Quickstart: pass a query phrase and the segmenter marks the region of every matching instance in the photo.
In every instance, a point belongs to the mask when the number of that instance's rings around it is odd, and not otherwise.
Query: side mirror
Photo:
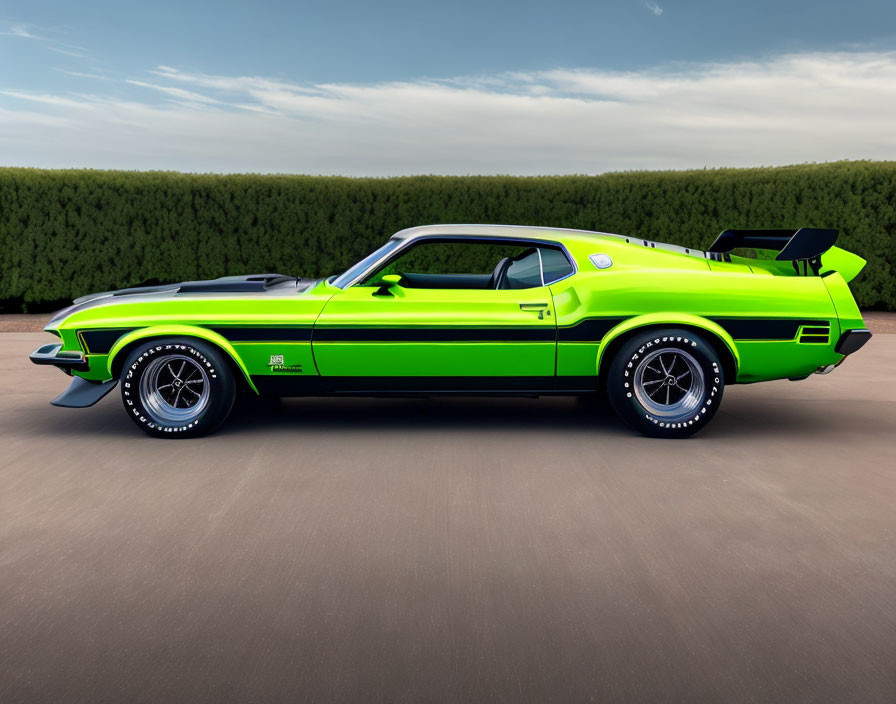
[[[400,286],[402,278],[400,274],[386,274],[381,279],[380,287],[373,294],[379,296],[394,295],[390,289],[396,286]]]

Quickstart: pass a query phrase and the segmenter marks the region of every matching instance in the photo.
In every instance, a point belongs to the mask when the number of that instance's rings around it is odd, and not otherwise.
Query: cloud
[[[18,24],[11,27],[8,33],[6,34],[23,38],[45,41],[46,39],[31,32],[28,25],[24,24]]]
[[[113,78],[94,73],[74,71],[66,70],[67,69],[54,68],[54,70],[67,75],[75,77],[93,79],[93,80],[110,81],[114,80]]]
[[[0,90],[0,94],[20,100],[44,104],[50,106],[81,110],[93,110],[96,106],[89,101],[84,101],[63,96],[25,91],[7,90]]]
[[[77,58],[85,58],[86,54],[80,51],[77,51],[56,46],[47,46],[46,48],[51,51],[61,54]]]
[[[125,81],[126,83],[140,87],[155,90],[189,103],[207,103],[212,104],[219,103],[220,101],[195,92],[176,87],[154,84],[131,79]]]
[[[663,14],[663,8],[657,4],[648,0],[645,0],[644,5],[650,12],[656,16],[659,16]]]
[[[896,112],[896,52],[827,52],[784,55],[754,62],[699,64],[633,72],[569,69],[365,84],[326,83],[304,84],[263,77],[202,74],[163,65],[152,70],[153,81],[130,79],[126,83],[140,90],[123,100],[117,81],[102,95],[50,94],[0,85],[0,152],[6,165],[238,172],[286,172],[379,176],[421,173],[490,174],[595,173],[618,170],[767,165],[848,159],[896,159],[896,137],[891,118]]]
[[[9,31],[0,33],[7,36],[13,36],[36,41],[44,45],[45,48],[56,53],[76,58],[86,58],[86,49],[82,47],[60,42],[50,37],[44,35],[43,32],[47,32],[51,34],[58,34],[60,31],[47,28],[36,28],[32,25],[21,23],[11,26]],[[35,29],[43,33],[38,34],[33,31]]]

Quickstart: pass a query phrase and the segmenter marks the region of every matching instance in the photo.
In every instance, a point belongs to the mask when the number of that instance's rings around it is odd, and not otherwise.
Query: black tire
[[[721,402],[724,386],[724,377],[721,363],[715,350],[703,337],[689,330],[669,328],[651,330],[636,334],[624,343],[612,360],[606,380],[607,392],[611,405],[625,423],[644,435],[662,438],[681,438],[690,436],[702,429],[714,415]]]
[[[135,348],[128,356],[120,377],[121,395],[127,414],[143,430],[153,437],[176,438],[196,437],[212,432],[228,417],[234,404],[236,384],[224,354],[214,346],[197,340],[171,338],[150,341]]]

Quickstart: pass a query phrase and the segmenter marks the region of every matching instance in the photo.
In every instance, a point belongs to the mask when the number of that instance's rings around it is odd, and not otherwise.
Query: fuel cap
[[[605,254],[594,254],[589,257],[590,261],[594,264],[597,269],[606,269],[612,266],[613,263],[611,258]]]

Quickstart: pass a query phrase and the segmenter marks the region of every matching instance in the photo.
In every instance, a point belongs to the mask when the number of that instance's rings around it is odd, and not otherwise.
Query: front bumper
[[[29,356],[32,363],[39,365],[51,365],[61,369],[66,373],[70,375],[72,371],[89,371],[89,364],[82,352],[62,351],[62,343],[42,345]]]
[[[111,379],[102,382],[90,381],[74,376],[68,389],[50,402],[54,406],[77,408],[84,408],[94,405],[116,387],[118,379]]]
[[[68,389],[51,401],[52,405],[65,407],[82,408],[92,406],[110,392],[118,383],[117,379],[110,379],[102,382],[86,380],[75,375]],[[74,371],[89,371],[89,364],[85,356],[81,352],[62,351],[62,344],[45,344],[33,352],[30,356],[30,360],[35,364],[56,366],[69,375]]]

